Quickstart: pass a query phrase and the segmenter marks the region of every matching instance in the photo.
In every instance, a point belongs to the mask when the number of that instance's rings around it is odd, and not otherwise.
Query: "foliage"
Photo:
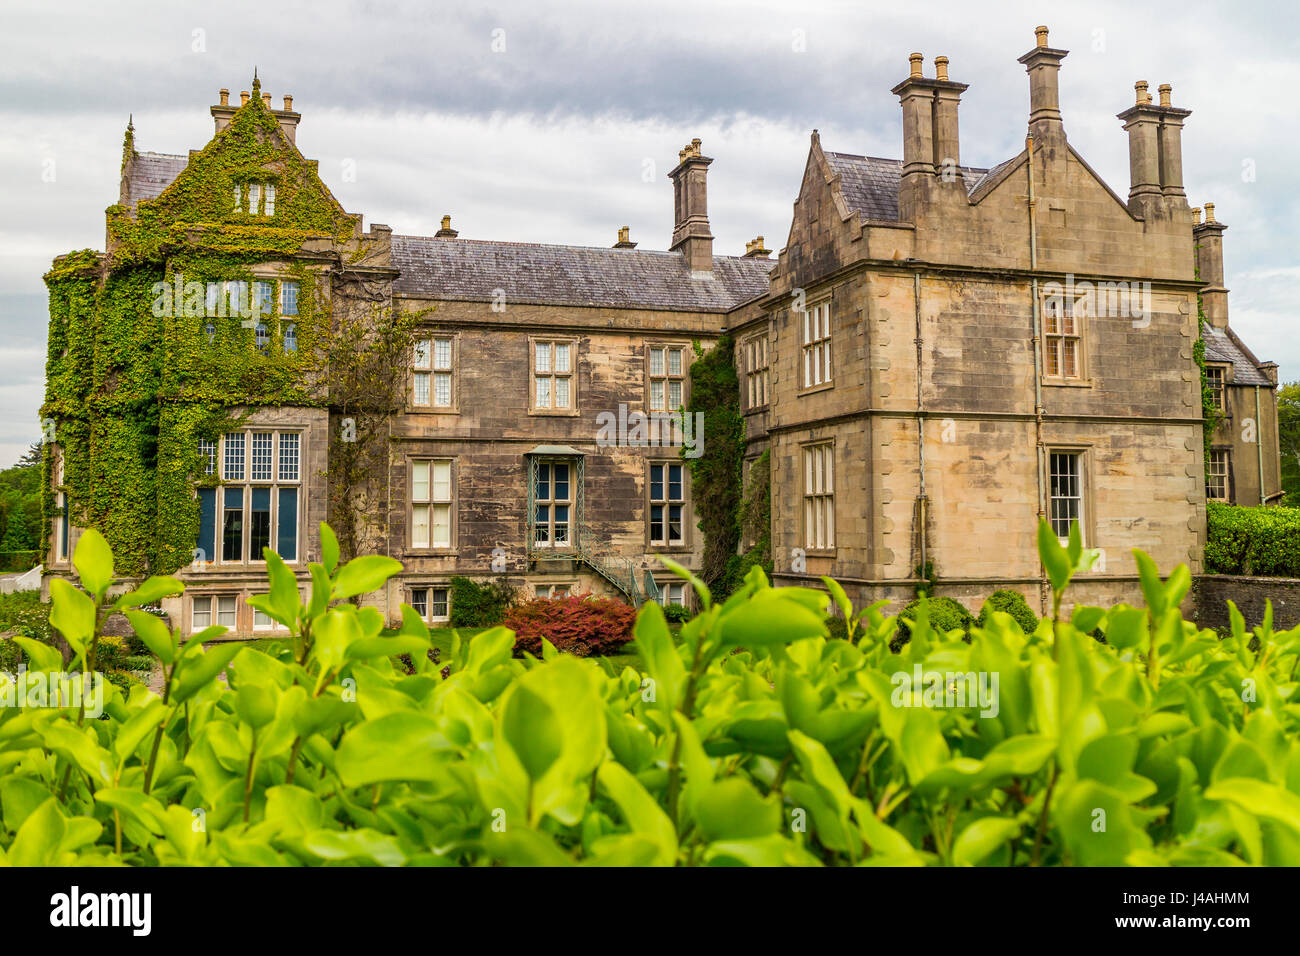
[[[1278,415],[1282,489],[1286,493],[1282,503],[1289,507],[1300,508],[1300,381],[1282,385],[1278,392]]]
[[[827,593],[804,588],[772,588],[758,570],[722,605],[692,576],[702,609],[674,641],[658,605],[646,604],[635,623],[641,668],[612,669],[544,648],[544,659],[512,657],[513,634],[500,627],[452,643],[445,678],[429,659],[426,627],[407,607],[399,634],[383,638],[381,613],[347,601],[382,586],[400,565],[387,557],[363,557],[340,567],[335,536],[322,527],[324,563],[312,565],[312,590],[304,606],[292,574],[268,552],[269,595],[253,600],[293,634],[279,655],[233,642],[205,648],[219,627],[184,642],[156,617],[133,610],[181,587],[157,577],[117,601],[165,669],[164,694],[112,692],[102,720],[81,719],[76,708],[4,708],[0,714],[0,847],[9,865],[181,864],[284,865],[1177,865],[1300,865],[1299,738],[1295,697],[1300,630],[1274,631],[1270,614],[1250,633],[1231,604],[1232,631],[1223,638],[1183,620],[1178,607],[1191,582],[1185,565],[1162,581],[1146,555],[1136,552],[1146,606],[1058,610],[1071,577],[1093,560],[1074,534],[1065,547],[1044,523],[1039,552],[1053,589],[1054,614],[1027,635],[1010,616],[996,611],[964,641],[934,631],[922,602],[906,646],[890,651],[899,624],[874,605],[856,610],[836,583],[825,579],[848,639],[826,640]],[[79,543],[76,563],[84,590],[56,581],[53,618],[83,663],[93,664],[113,561],[103,538],[91,530]],[[38,642],[23,644],[36,670],[57,666]],[[979,701],[963,693],[997,677],[996,692]],[[417,673],[394,670],[390,659],[406,654]]]
[[[724,333],[706,353],[697,345],[697,357],[691,364],[688,415],[703,414],[702,424],[696,427],[702,442],[702,454],[689,460],[692,503],[703,538],[701,576],[708,586],[722,594],[727,590],[727,570],[736,555],[741,539],[741,498],[745,427],[739,404],[739,385],[735,363],[734,340]]]
[[[509,609],[505,617],[505,626],[515,632],[515,650],[542,656],[545,641],[559,651],[582,657],[619,653],[631,637],[637,610],[627,604],[613,599],[571,595],[560,599],[540,598],[518,604]]]
[[[689,620],[692,616],[691,610],[687,606],[672,604],[663,607],[664,616],[667,621],[674,624],[683,623]]]
[[[516,601],[516,590],[505,576],[484,583],[462,576],[453,576],[450,580],[450,626],[457,628],[488,627],[502,624],[508,611]]]
[[[945,633],[958,629],[964,634],[968,633],[976,620],[960,601],[947,597],[931,597],[921,596],[908,603],[904,608],[900,617],[900,636],[904,638],[911,633],[911,623],[917,620],[919,609],[923,602],[928,605],[929,624],[934,630]]]
[[[747,548],[729,558],[722,581],[713,590],[721,596],[728,595],[740,586],[752,568],[759,566],[769,577],[773,571],[771,548],[771,501],[770,450],[765,450],[755,461],[750,470],[749,480],[740,503],[739,519],[741,530],[741,542],[751,542]]]
[[[1243,507],[1214,502],[1207,502],[1207,542],[1205,550],[1205,568],[1208,573],[1300,578],[1300,508],[1276,507]]]
[[[992,593],[984,603],[978,616],[975,621],[975,625],[981,628],[987,628],[994,612],[1000,612],[1011,616],[1024,633],[1032,633],[1038,625],[1038,618],[1031,609],[1024,597],[1019,591],[1008,589],[1000,589]]]
[[[50,604],[41,602],[39,591],[20,591],[8,594],[0,594],[0,632],[34,639],[43,644],[54,645],[54,633],[49,622]],[[0,640],[0,670],[13,671],[21,661],[21,647],[10,639]]]
[[[42,445],[37,443],[11,468],[0,470],[0,571],[25,571],[40,563],[43,546],[41,535],[41,477]]]
[[[1215,393],[1209,382],[1205,361],[1206,344],[1203,334],[1208,322],[1204,309],[1203,298],[1198,292],[1197,299],[1198,331],[1196,340],[1193,346],[1193,359],[1198,367],[1201,390],[1203,454],[1203,467],[1206,482],[1209,482],[1209,471],[1214,434],[1223,421],[1223,414],[1218,406]],[[1200,278],[1199,265],[1196,269],[1196,278]]]

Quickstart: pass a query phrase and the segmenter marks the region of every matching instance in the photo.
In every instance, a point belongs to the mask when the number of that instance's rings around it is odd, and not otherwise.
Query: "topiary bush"
[[[905,642],[910,636],[912,623],[916,618],[918,608],[923,600],[928,600],[929,618],[930,627],[936,631],[945,633],[959,628],[964,634],[968,634],[975,621],[974,617],[964,605],[954,599],[947,597],[916,598],[905,606],[899,617],[899,644]]]
[[[1207,502],[1207,541],[1205,549],[1205,568],[1208,573],[1300,578],[1300,508],[1276,507],[1243,507],[1214,502]]]
[[[665,618],[668,622],[680,624],[690,620],[693,615],[690,609],[682,605],[668,605],[663,608]]]
[[[543,651],[542,639],[546,638],[557,650],[581,657],[618,653],[631,638],[637,614],[636,609],[625,603],[610,599],[572,595],[561,599],[541,598],[515,605],[506,615],[505,626],[515,632],[515,651],[541,656]]]
[[[978,616],[975,621],[975,626],[982,628],[988,627],[993,611],[1009,614],[1026,634],[1032,634],[1038,624],[1038,618],[1033,612],[1020,592],[1009,589],[1001,589],[992,593],[984,603]]]
[[[488,627],[501,624],[510,608],[514,605],[517,596],[514,588],[505,577],[484,583],[461,576],[453,576],[450,580],[450,596],[451,602],[449,623],[453,627]]]

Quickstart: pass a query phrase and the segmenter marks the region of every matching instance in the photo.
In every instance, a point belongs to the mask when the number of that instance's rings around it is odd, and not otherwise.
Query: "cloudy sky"
[[[1280,362],[1283,381],[1300,379],[1300,341],[1293,306],[1300,291],[1300,219],[1293,161],[1300,149],[1296,99],[1300,94],[1300,7],[1289,3],[1114,2],[1062,3],[695,2],[358,2],[86,3],[5,1],[0,19],[0,467],[12,463],[39,434],[46,317],[43,273],[59,252],[103,245],[104,208],[116,200],[123,129],[133,113],[138,149],[179,154],[208,142],[218,87],[248,90],[254,65],[276,104],[288,92],[303,115],[297,141],[346,208],[403,233],[430,234],[446,212],[464,237],[609,246],[623,224],[645,248],[666,248],[672,224],[670,169],[682,144],[697,135],[715,161],[710,173],[710,214],[717,252],[740,253],[755,234],[781,248],[813,127],[829,150],[899,156],[901,115],[889,88],[906,76],[910,51],[950,57],[952,78],[971,85],[961,104],[962,159],[972,165],[990,166],[1020,151],[1027,124],[1027,77],[1015,59],[1033,45],[1035,24],[1051,26],[1051,45],[1072,51],[1061,71],[1062,111],[1071,142],[1122,196],[1128,191],[1127,143],[1115,114],[1132,104],[1134,80],[1173,84],[1175,105],[1193,109],[1184,137],[1184,174],[1192,205],[1214,202],[1223,223],[1232,323],[1261,359]]]

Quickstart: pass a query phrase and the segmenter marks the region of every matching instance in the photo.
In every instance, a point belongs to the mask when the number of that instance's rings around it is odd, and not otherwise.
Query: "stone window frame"
[[[458,515],[459,505],[458,485],[459,473],[459,461],[456,456],[431,454],[411,454],[406,457],[405,465],[406,481],[405,495],[406,507],[405,533],[406,537],[404,553],[408,555],[453,555],[458,553],[459,539]],[[435,545],[433,539],[433,515],[435,506],[448,506],[448,545]],[[416,506],[427,506],[429,510],[429,544],[416,546],[414,536]],[[434,499],[434,463],[449,463],[449,497],[445,499]],[[417,464],[429,465],[428,498],[417,501],[414,496],[414,477]]]
[[[1231,383],[1232,364],[1228,363],[1205,361],[1206,381],[1215,396],[1217,410],[1227,417],[1229,413],[1228,387]],[[1218,372],[1218,382],[1217,389],[1213,382],[1211,372]]]
[[[415,337],[406,392],[406,406],[408,412],[420,414],[460,414],[460,377],[461,342],[459,332],[432,328],[420,330]],[[450,374],[450,404],[446,406],[433,404],[436,393],[436,376],[441,373]],[[421,404],[416,402],[415,381],[418,374],[429,374],[429,403]],[[436,341],[449,340],[451,354],[448,368],[438,368]],[[419,364],[419,345],[425,341],[429,343],[428,363],[425,367]]]
[[[693,550],[691,510],[690,472],[688,463],[679,458],[646,458],[644,507],[645,511],[645,546],[648,553],[661,553],[689,552]],[[672,504],[680,504],[682,509],[682,539],[678,542],[656,541],[652,536],[651,508],[656,504],[662,504],[665,508]],[[682,469],[682,499],[676,500],[651,498],[651,468],[657,465],[666,467],[679,465]],[[663,484],[668,485],[666,474]],[[663,492],[667,495],[667,486]],[[665,518],[665,531],[667,523]]]
[[[1232,453],[1230,448],[1225,446],[1211,447],[1210,458],[1207,463],[1206,499],[1212,501],[1218,501],[1227,503],[1233,501],[1232,480]],[[1221,479],[1222,485],[1222,495],[1211,495],[1212,481],[1216,478]],[[1222,459],[1222,472],[1216,471],[1216,459]]]
[[[770,402],[770,339],[766,330],[743,339],[741,344],[742,368],[746,412],[767,408]],[[754,401],[756,386],[761,390],[763,400],[758,402]],[[761,365],[756,363],[754,355],[761,351]]]
[[[835,481],[840,466],[836,458],[836,440],[831,438],[814,440],[799,443],[799,490],[798,539],[805,553],[810,555],[831,556],[836,555],[838,544]],[[829,502],[829,522],[824,522],[823,527],[829,529],[829,534],[820,545],[813,542],[812,537],[815,527],[815,519],[809,524],[814,512],[809,510],[817,507],[817,502]],[[823,479],[820,489],[811,489],[811,485],[817,484],[814,476],[810,482],[810,466],[815,472],[816,458],[811,456],[824,449],[829,451],[830,474],[828,483]]]
[[[1093,447],[1088,443],[1048,442],[1044,444],[1042,464],[1044,481],[1043,486],[1047,519],[1054,531],[1058,530],[1052,520],[1052,458],[1053,454],[1072,455],[1077,456],[1080,487],[1078,496],[1080,512],[1077,517],[1084,548],[1096,547],[1096,511],[1094,505]],[[1058,538],[1064,545],[1068,540],[1068,525],[1064,536],[1058,533]]]
[[[798,318],[796,330],[800,345],[797,369],[798,394],[802,395],[834,388],[836,368],[833,327],[832,295],[827,293],[806,299],[803,310],[792,310]],[[809,361],[810,356],[815,357],[819,374],[824,371],[826,377],[819,381],[810,382],[808,373],[811,368]],[[824,333],[813,337],[814,333],[823,331],[823,327],[815,317],[824,309]],[[825,357],[821,358],[823,348]]]
[[[1086,296],[1075,296],[1069,307],[1068,317],[1074,324],[1072,333],[1059,332],[1049,332],[1049,303],[1058,299],[1065,305],[1064,296],[1053,296],[1040,289],[1040,294],[1041,380],[1044,385],[1075,387],[1091,387],[1090,364],[1088,357],[1088,343],[1090,339],[1090,317],[1086,310],[1077,311],[1076,304],[1088,301]],[[1068,376],[1061,373],[1065,350],[1063,345],[1057,373],[1048,372],[1048,356],[1052,340],[1075,340],[1077,344],[1075,355],[1076,375]],[[1058,329],[1064,327],[1058,324]]]
[[[577,417],[580,413],[580,386],[579,382],[580,338],[575,335],[528,335],[527,396],[528,415],[558,417]],[[543,374],[552,380],[551,392],[552,404],[548,406],[538,406],[537,401],[537,383],[536,356],[538,347],[544,345],[552,347],[551,359],[552,371]],[[562,375],[568,378],[570,404],[562,409],[554,406],[554,380]],[[570,367],[568,373],[555,373],[554,368],[554,345],[569,345]]]
[[[693,351],[689,342],[680,340],[647,340],[644,344],[643,356],[644,372],[644,408],[647,413],[668,414],[684,408],[689,404],[689,369],[693,356]],[[669,374],[667,352],[671,349],[680,350],[682,356],[679,374]],[[654,382],[664,382],[664,408],[654,409],[652,395]],[[676,407],[670,406],[669,385],[671,381],[679,381],[681,385],[681,404]],[[652,371],[651,354],[653,350],[662,350],[664,354],[664,365],[662,373],[656,374]]]
[[[439,624],[449,621],[452,605],[452,591],[449,581],[435,580],[406,585],[407,602],[426,624]],[[445,603],[446,613],[441,615],[434,615],[435,600],[433,592],[439,590],[446,591]],[[415,596],[417,592],[424,592],[425,613],[420,614]]]

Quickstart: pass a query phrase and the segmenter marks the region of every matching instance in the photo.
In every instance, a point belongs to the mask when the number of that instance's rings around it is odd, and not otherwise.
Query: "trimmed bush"
[[[663,608],[665,618],[670,623],[684,623],[690,620],[694,616],[690,609],[681,605],[669,605]]]
[[[960,602],[948,597],[929,597],[929,624],[934,630],[946,633],[956,628],[968,633],[975,620],[973,615]],[[917,598],[905,606],[899,618],[899,633],[901,640],[905,641],[910,638],[910,626],[908,622],[915,619],[922,598]]]
[[[1020,592],[1009,589],[1001,589],[992,593],[984,603],[974,625],[983,628],[987,627],[993,612],[998,611],[1010,615],[1026,635],[1032,634],[1038,624],[1038,618],[1031,609]]]
[[[489,627],[501,624],[510,608],[514,605],[516,598],[515,590],[504,577],[485,583],[461,576],[453,576],[450,580],[450,627]]]
[[[515,605],[506,615],[504,625],[514,631],[516,653],[526,652],[541,657],[543,636],[560,651],[583,657],[618,653],[630,639],[637,614],[636,609],[625,603],[605,598],[575,596],[559,599],[541,598]]]
[[[1240,507],[1209,501],[1207,505],[1208,536],[1205,551],[1205,568],[1208,573],[1300,578],[1300,508],[1270,507]]]

